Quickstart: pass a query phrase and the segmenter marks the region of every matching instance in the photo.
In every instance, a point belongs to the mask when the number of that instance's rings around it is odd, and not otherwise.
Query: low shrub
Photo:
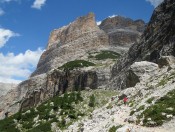
[[[95,97],[93,93],[90,97],[89,102],[89,106],[91,107],[95,107]]]
[[[104,51],[106,50],[102,51],[94,57],[98,60],[112,59],[116,59],[120,57],[120,54],[117,53],[112,51]]]
[[[115,131],[123,126],[121,125],[117,126],[112,126],[109,130],[109,132],[117,132]]]
[[[83,60],[73,60],[75,61],[71,61],[66,63],[57,69],[70,70],[72,70],[76,68],[80,68],[92,66],[96,66],[95,65],[94,63]]]
[[[136,111],[131,111],[130,114],[131,117],[135,112]]]
[[[151,104],[154,99],[154,97],[150,97],[152,98],[149,98],[146,102],[150,104]]]
[[[171,115],[175,116],[175,90],[173,90],[169,92],[168,91],[167,95],[166,95],[155,102],[155,104],[151,106],[144,110],[140,116],[138,116],[139,119],[143,117],[144,117],[143,124],[145,126],[151,126],[149,127],[159,126],[163,124],[163,122],[168,121],[172,118],[167,118],[166,114],[167,115]],[[147,119],[151,119],[151,121],[149,120]],[[170,109],[167,108],[172,108]],[[166,113],[164,114],[161,113]]]
[[[19,132],[19,131],[16,127],[17,124],[15,124],[14,119],[18,121],[16,122],[19,124],[21,124],[21,130],[28,132],[50,132],[51,130],[51,123],[56,122],[57,122],[60,124],[60,128],[65,128],[66,126],[67,125],[63,116],[67,116],[70,117],[71,120],[73,120],[77,119],[79,115],[84,116],[84,113],[79,112],[74,110],[75,109],[72,105],[73,101],[75,104],[75,102],[79,103],[79,102],[83,101],[83,99],[81,95],[81,92],[73,92],[71,93],[66,93],[62,96],[56,96],[49,100],[41,104],[37,107],[35,109],[33,108],[23,111],[21,111],[14,115],[1,121],[0,122],[0,132]],[[59,122],[57,118],[56,119],[56,114],[61,107],[61,110],[59,116],[63,117],[61,118],[63,119]],[[39,114],[39,121],[40,119],[38,126],[34,127],[32,126],[36,123],[34,120]],[[53,112],[51,115],[50,112],[53,111]],[[52,106],[51,104],[52,102]]]
[[[143,105],[139,107],[136,111],[139,111],[144,110],[145,106]]]

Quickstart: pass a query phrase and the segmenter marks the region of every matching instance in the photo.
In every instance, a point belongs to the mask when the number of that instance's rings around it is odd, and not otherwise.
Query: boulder
[[[141,81],[144,81],[144,79],[148,78],[154,74],[154,71],[158,70],[159,68],[157,64],[150,62],[146,61],[142,61],[140,62],[136,62],[129,67],[125,72],[126,73],[121,74],[115,78],[116,79],[111,81],[115,81],[108,85],[110,86],[115,88],[114,89],[127,88],[133,87],[138,83]],[[112,83],[112,86],[111,85]]]
[[[136,62],[133,64],[131,66],[129,70],[130,71],[135,75],[135,79],[134,77],[132,77],[133,81],[135,80],[139,80],[137,79],[141,80],[145,79],[145,76],[152,76],[152,75],[155,71],[159,69],[158,65],[155,63],[150,62],[146,61],[142,61],[140,62]]]

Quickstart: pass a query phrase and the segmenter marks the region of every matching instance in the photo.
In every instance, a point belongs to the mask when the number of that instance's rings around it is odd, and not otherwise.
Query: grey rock
[[[85,53],[94,49],[97,49],[104,46],[109,46],[107,34],[96,25],[95,16],[93,13],[90,13],[86,16],[80,17],[70,24],[59,29],[54,30],[51,34],[49,40],[48,45],[45,52],[42,55],[37,66],[37,67],[36,71],[30,76],[40,75],[39,74],[45,73],[53,69],[55,69],[68,61],[74,60],[84,55]]]
[[[17,85],[17,84],[4,83],[0,83],[0,89],[1,93],[0,91],[0,97],[7,94],[10,90],[14,89]]]
[[[123,89],[127,87],[126,83],[127,77],[127,72],[129,68],[134,62],[143,61],[150,61],[156,63],[157,63],[160,57],[163,56],[170,56],[170,55],[174,56],[175,54],[175,34],[173,29],[175,28],[175,14],[174,10],[175,6],[175,2],[172,0],[165,0],[164,2],[157,7],[154,11],[150,21],[147,26],[141,38],[140,42],[133,44],[127,53],[117,61],[117,63],[113,66],[112,71],[111,81],[109,86],[113,88],[114,89]]]
[[[104,30],[109,36],[109,41],[110,45],[116,46],[120,46],[129,47],[134,43],[139,41],[140,37],[143,32],[145,28],[145,22],[142,20],[137,20],[135,21],[129,18],[127,18],[120,16],[115,16],[115,17],[104,19],[100,25],[99,24],[100,29]]]
[[[163,56],[158,60],[158,64],[161,69],[163,66],[173,66],[174,63],[175,65],[175,57],[173,56]]]

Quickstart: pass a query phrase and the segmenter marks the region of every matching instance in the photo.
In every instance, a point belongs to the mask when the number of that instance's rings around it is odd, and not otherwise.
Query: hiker
[[[128,100],[127,96],[123,98],[123,101],[126,106],[127,99]]]

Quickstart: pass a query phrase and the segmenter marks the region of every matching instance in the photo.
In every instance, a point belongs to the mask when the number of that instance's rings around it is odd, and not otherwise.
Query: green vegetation
[[[94,94],[90,96],[89,105],[91,107],[95,107],[95,98]]]
[[[129,106],[129,107],[133,107],[135,103],[135,102],[136,101],[132,100],[128,102]]]
[[[113,51],[102,50],[104,51],[98,52],[100,53],[96,52],[95,52],[93,56],[92,53],[89,53],[88,59],[89,58],[96,58],[94,59],[99,60],[112,59],[118,59],[120,56],[121,55]]]
[[[57,122],[58,126],[62,129],[66,128],[67,125],[65,121],[65,117],[68,116],[71,122],[78,119],[78,116],[83,116],[86,114],[79,112],[81,111],[75,111],[75,107],[71,104],[76,103],[78,103],[77,104],[83,101],[83,99],[80,92],[73,92],[71,93],[66,93],[62,96],[57,96],[46,102],[38,106],[36,109],[32,108],[26,111],[20,112],[12,116],[1,121],[0,122],[0,131],[3,132],[13,132],[17,131],[16,132],[20,131],[16,128],[17,123],[22,125],[21,126],[20,128],[22,131],[31,132],[35,131],[40,132],[47,132],[51,131],[51,123],[56,122]],[[58,112],[60,112],[58,116],[61,117],[61,120],[57,119],[56,117]],[[34,119],[37,118],[38,116],[38,123],[35,122]],[[36,125],[36,127],[32,127],[35,125]],[[13,121],[16,120],[16,123]]]
[[[132,110],[130,113],[130,117],[131,116],[136,112]]]
[[[73,60],[75,61],[71,61],[66,63],[57,69],[70,70],[72,70],[76,68],[80,68],[92,66],[96,66],[95,65],[94,63],[83,60]]]
[[[0,121],[0,132],[21,132],[17,129],[16,128],[15,122],[14,122],[12,117],[8,117],[10,118],[7,118],[3,120]]]
[[[168,77],[166,76],[156,85],[159,86],[163,86],[169,82],[167,81],[169,81],[174,78],[175,78],[175,72],[171,73]]]
[[[139,111],[144,110],[145,106],[143,105],[139,107],[136,111]]]
[[[95,108],[104,106],[108,101],[111,97],[117,94],[117,92],[113,91],[106,90],[102,90],[96,89],[98,90],[86,91],[77,92],[65,93],[66,94],[60,96],[56,96],[38,106],[38,107],[19,112],[16,114],[10,117],[0,121],[0,132],[51,132],[51,125],[54,121],[58,127],[62,130],[66,129],[70,125],[78,120],[80,120],[83,116],[87,116],[91,115],[91,113]],[[91,101],[93,107],[88,106],[89,105]],[[95,97],[95,102],[94,100]]]
[[[130,113],[130,117],[131,116],[136,112],[143,110],[144,110],[145,106],[143,105],[141,106],[137,109],[134,111],[133,109]]]
[[[115,131],[123,126],[121,125],[117,126],[112,126],[109,130],[109,132],[117,132]]]
[[[142,118],[143,117],[144,117],[143,124],[145,126],[149,126],[151,127],[158,126],[162,125],[164,121],[167,121],[171,119],[173,117],[169,116],[171,117],[166,116],[169,115],[175,116],[175,90],[172,90],[163,97],[162,97],[158,100],[155,102],[155,104],[149,107],[145,110],[144,110],[140,116],[138,116],[138,119]]]
[[[169,78],[164,78],[166,79],[162,79],[158,84],[158,86],[164,86],[166,83],[167,85],[167,83],[169,80]]]
[[[120,54],[117,53],[112,51],[102,51],[94,57],[98,60],[111,59],[116,59],[120,57]]]
[[[108,109],[112,109],[113,107],[111,103],[110,102],[106,108]]]
[[[146,102],[150,104],[151,104],[154,99],[154,97],[150,97],[152,98],[149,98]]]

